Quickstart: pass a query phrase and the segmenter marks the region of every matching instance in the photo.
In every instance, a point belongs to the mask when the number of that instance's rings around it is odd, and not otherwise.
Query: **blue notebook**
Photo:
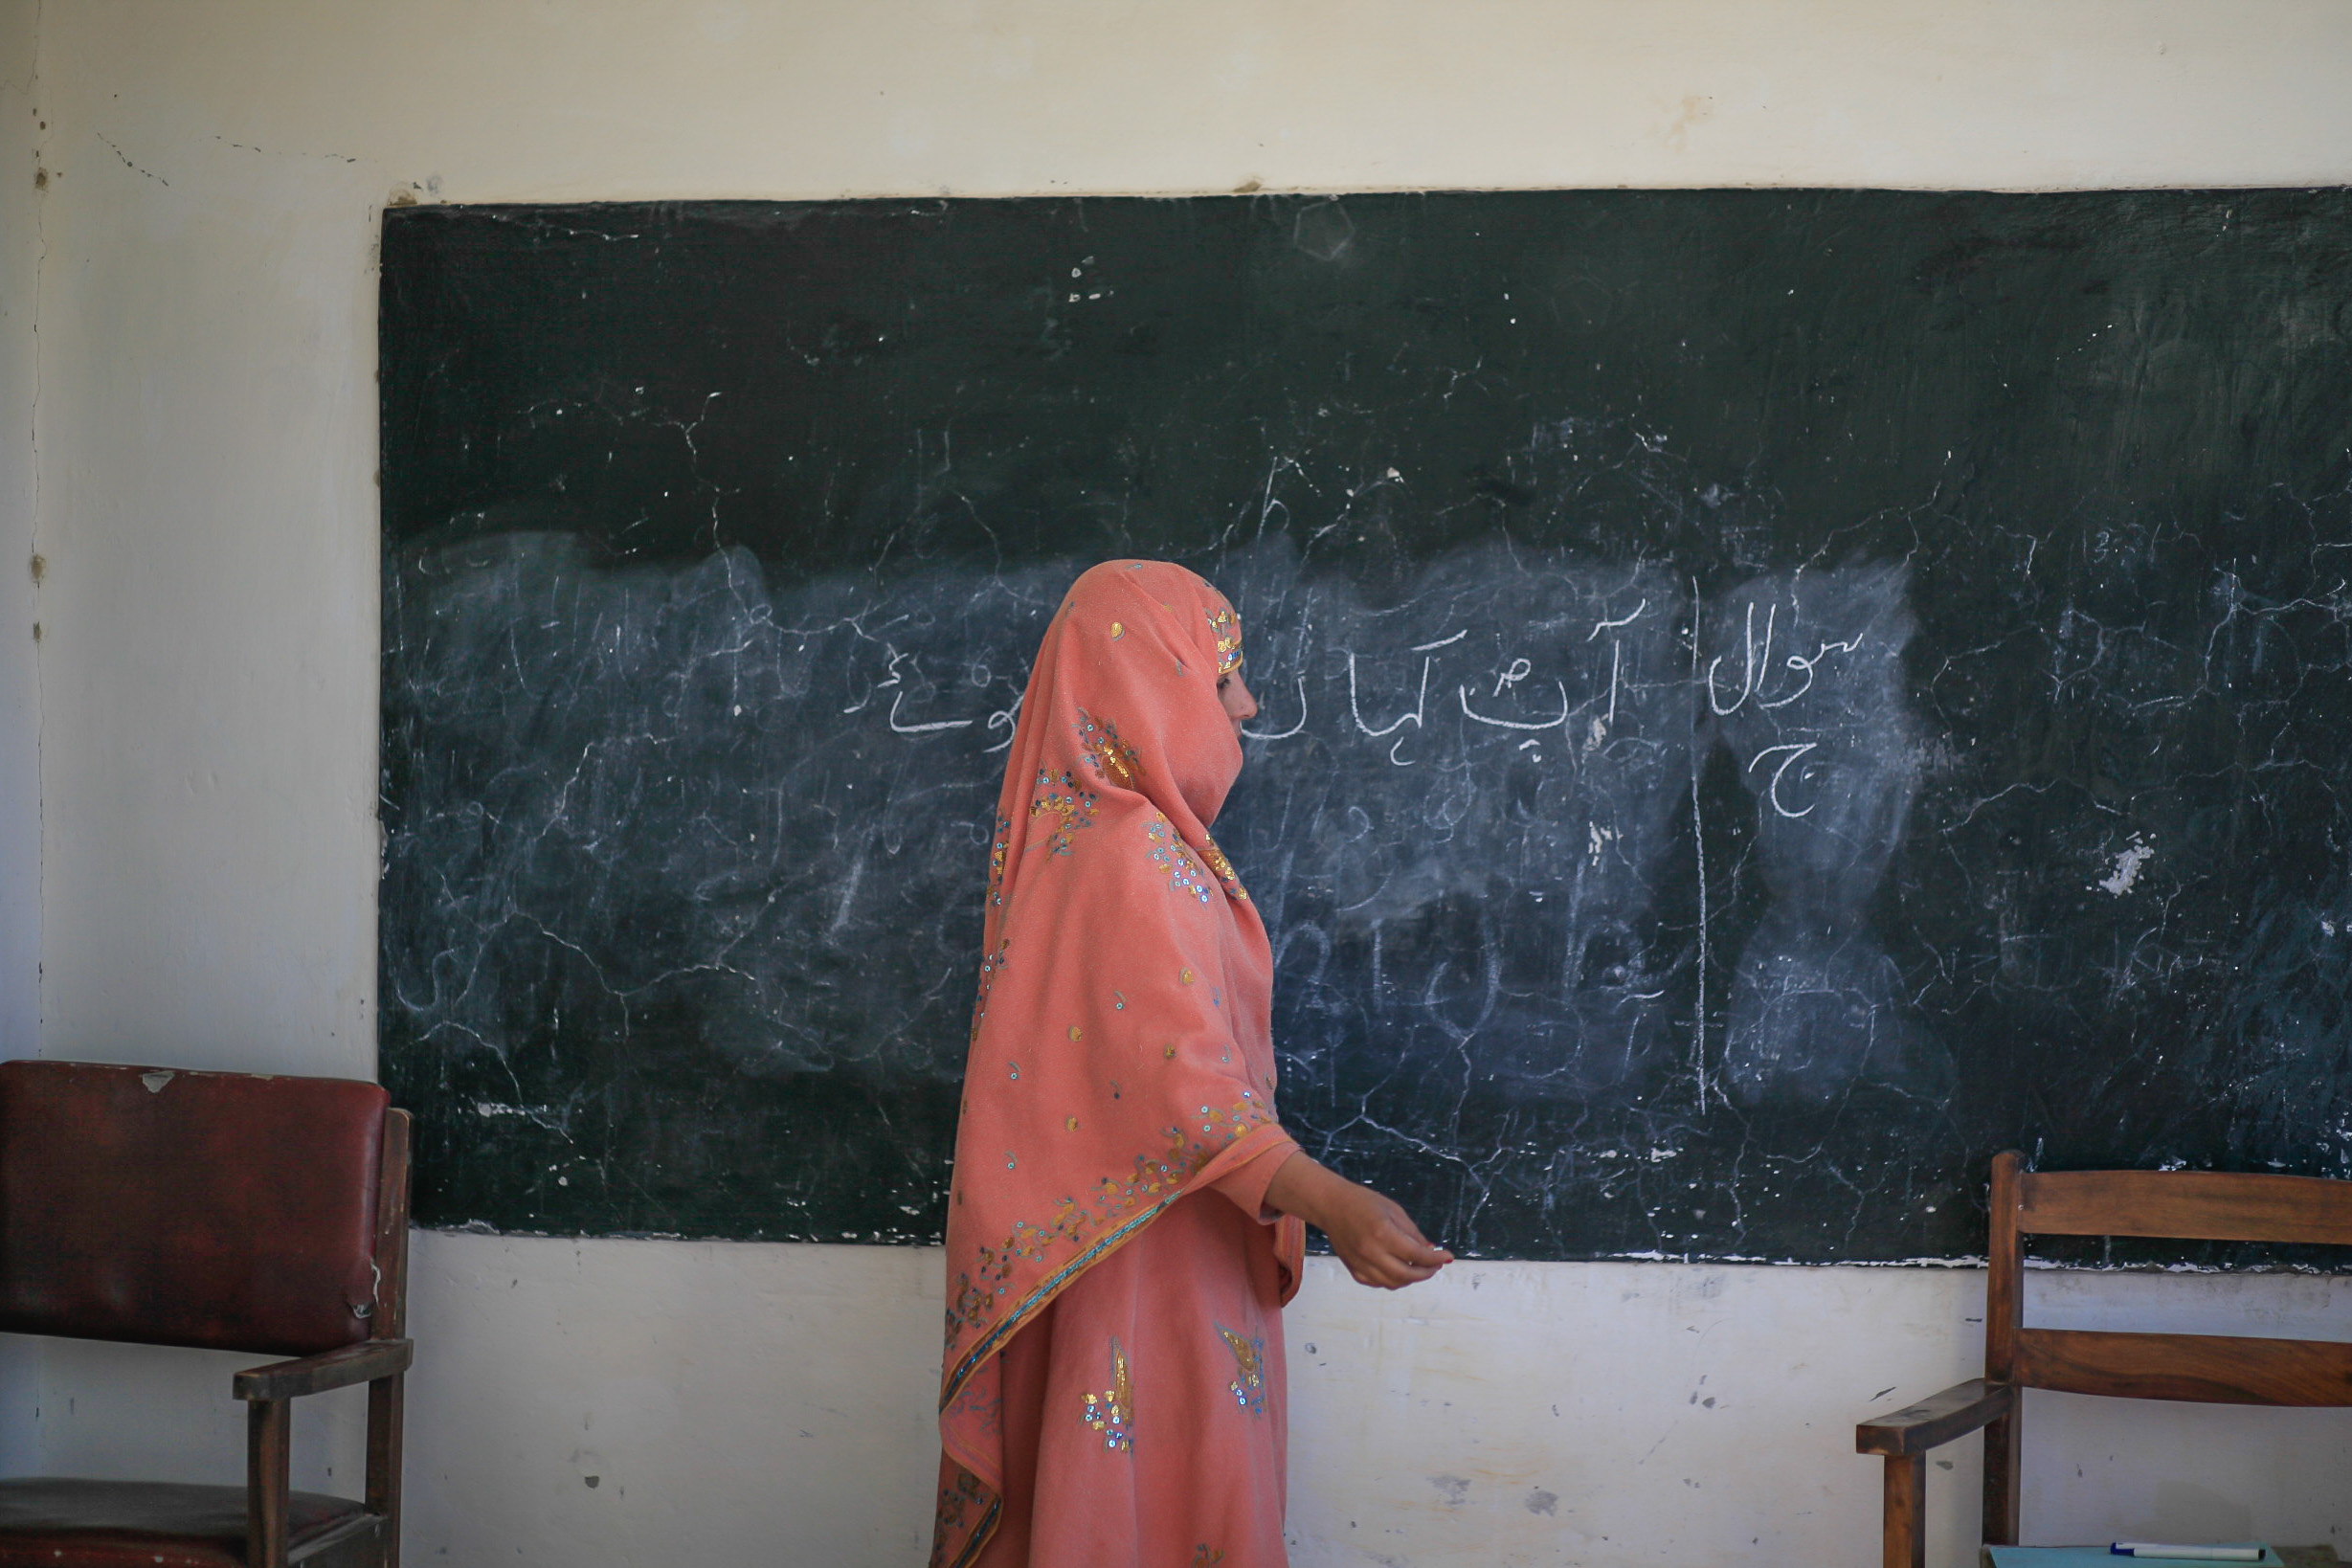
[[[2126,1568],[2137,1563],[2168,1561],[2176,1568],[2197,1568],[2192,1559],[2146,1559],[2115,1556],[2107,1545],[2064,1547],[1989,1546],[1982,1550],[1993,1568]],[[2265,1545],[2259,1568],[2281,1568],[2283,1558]],[[2253,1547],[2263,1543],[2250,1542],[2227,1542],[2220,1545]],[[2257,1568],[2252,1563],[2243,1568]]]

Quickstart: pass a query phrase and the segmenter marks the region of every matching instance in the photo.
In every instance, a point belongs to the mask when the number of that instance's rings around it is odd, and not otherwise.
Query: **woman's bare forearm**
[[[1323,1217],[1341,1189],[1353,1185],[1301,1151],[1295,1149],[1285,1158],[1266,1191],[1266,1206],[1328,1230]]]
[[[1297,1150],[1288,1155],[1265,1191],[1267,1206],[1300,1219],[1326,1232],[1335,1252],[1359,1283],[1392,1289],[1428,1278],[1452,1260],[1452,1254],[1429,1243],[1400,1205],[1369,1188],[1344,1178]]]

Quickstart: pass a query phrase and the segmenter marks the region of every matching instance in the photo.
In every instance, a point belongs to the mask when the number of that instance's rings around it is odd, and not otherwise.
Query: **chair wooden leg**
[[[290,1485],[290,1402],[282,1400],[256,1400],[248,1403],[247,1561],[249,1568],[284,1568],[287,1549],[287,1519]]]
[[[1883,1533],[1883,1568],[1924,1568],[1924,1521],[1926,1457],[1923,1453],[1905,1456],[1889,1456],[1885,1462]]]
[[[1983,1436],[1983,1504],[1982,1538],[1988,1545],[2018,1545],[2020,1527],[2020,1466],[2022,1390],[2019,1406],[2010,1414],[1987,1423]]]
[[[398,1568],[400,1546],[401,1493],[401,1464],[404,1414],[404,1379],[397,1376],[369,1384],[367,1475],[367,1507],[384,1517],[383,1568]]]

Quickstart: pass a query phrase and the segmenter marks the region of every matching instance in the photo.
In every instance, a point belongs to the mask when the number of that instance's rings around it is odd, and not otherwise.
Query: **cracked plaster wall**
[[[386,198],[484,200],[1519,186],[1791,184],[2008,187],[2340,182],[2352,177],[2352,14],[2330,3],[1552,4],[867,5],[354,0],[11,0],[0,6],[0,133],[20,164],[0,188],[0,1048],[189,1065],[364,1075],[373,1069],[376,655],[372,243]],[[1845,1434],[1854,1417],[1971,1371],[1977,1276],[1951,1270],[1727,1269],[1658,1265],[1477,1265],[1403,1297],[1356,1295],[1320,1265],[1295,1315],[1297,1561],[1306,1564],[1869,1562],[1877,1477]],[[937,1260],[927,1250],[420,1237],[414,1319],[424,1348],[411,1414],[412,1561],[462,1563],[910,1563],[921,1559]],[[2338,1413],[2112,1412],[2052,1397],[2036,1436],[2083,1468],[2037,1470],[2027,1516],[2049,1534],[2346,1532],[2352,1428]],[[233,1474],[239,1457],[224,1357],[17,1340],[0,1355],[0,1454],[82,1473]],[[2185,1283],[2188,1312],[2342,1330],[2341,1286],[2264,1277]],[[304,1414],[301,1484],[346,1483],[358,1454],[352,1407]],[[2047,1280],[2072,1321],[2094,1324],[2159,1280]],[[1957,1562],[1965,1460],[1938,1479],[1943,1560]],[[46,555],[37,726],[27,554]],[[37,28],[42,140],[26,131]],[[46,974],[36,1014],[23,973],[36,942]],[[38,736],[40,898],[30,864]]]

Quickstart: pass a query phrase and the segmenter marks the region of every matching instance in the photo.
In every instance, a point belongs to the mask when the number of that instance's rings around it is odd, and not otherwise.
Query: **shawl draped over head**
[[[1047,629],[1020,709],[994,826],[983,942],[948,1225],[946,1351],[940,1409],[946,1465],[940,1521],[943,1560],[967,1559],[992,1530],[1004,1480],[1000,1352],[1055,1297],[1185,1197],[1247,1175],[1256,1193],[1294,1145],[1276,1121],[1270,1028],[1271,957],[1264,923],[1209,831],[1243,763],[1217,683],[1241,663],[1241,624],[1227,601],[1195,573],[1168,563],[1114,560],[1079,577]],[[1272,1233],[1286,1301],[1298,1280],[1304,1227],[1284,1219]]]

